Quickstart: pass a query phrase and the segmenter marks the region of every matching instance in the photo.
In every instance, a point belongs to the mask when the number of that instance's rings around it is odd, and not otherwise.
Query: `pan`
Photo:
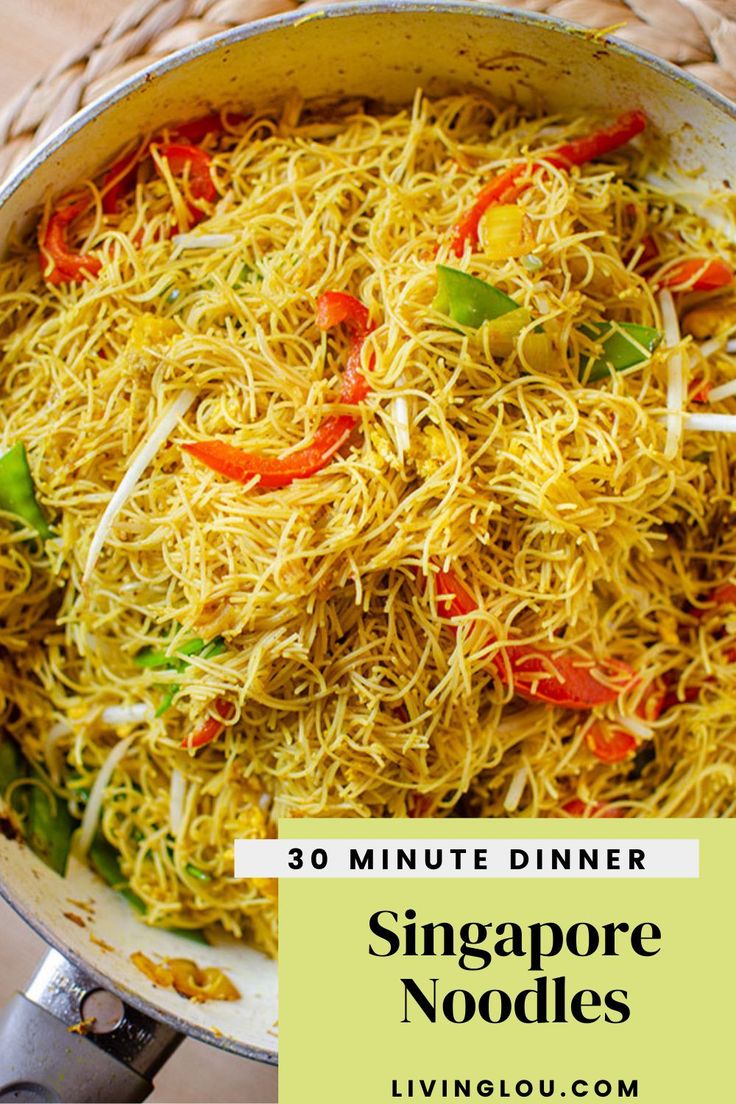
[[[0,191],[0,240],[30,223],[47,193],[58,193],[111,160],[121,145],[143,131],[198,114],[218,104],[276,106],[294,88],[310,100],[362,95],[376,101],[409,102],[418,84],[431,94],[477,87],[500,99],[518,101],[530,109],[564,113],[597,112],[610,116],[637,105],[648,113],[662,163],[672,175],[686,173],[693,204],[709,180],[732,181],[736,143],[736,111],[731,103],[657,58],[554,19],[480,3],[347,3],[323,11],[313,7],[232,30],[165,59],[78,114],[26,161]],[[277,1062],[277,965],[246,945],[221,939],[193,951],[174,934],[141,925],[124,899],[102,884],[85,865],[72,863],[64,880],[43,865],[19,839],[0,836],[0,886],[5,897],[52,947],[26,994],[14,997],[0,1022],[0,1100],[142,1100],[151,1089],[151,1077],[185,1034],[251,1058]],[[195,1004],[154,985],[131,965],[130,955],[139,949],[155,956],[196,957],[199,966],[220,966],[243,994],[241,1001]],[[68,1027],[94,1015],[96,1030],[85,1037],[69,1033]]]

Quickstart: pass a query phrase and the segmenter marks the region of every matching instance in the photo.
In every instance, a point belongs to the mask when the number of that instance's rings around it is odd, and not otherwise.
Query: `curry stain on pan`
[[[232,1001],[241,999],[241,993],[219,967],[199,967],[193,960],[176,958],[165,958],[158,964],[142,952],[138,951],[130,955],[130,960],[136,968],[152,981],[154,985],[164,988],[173,988],[180,996],[198,1003],[214,1000]]]
[[[105,952],[115,952],[116,949],[102,939],[96,936],[94,933],[90,932],[89,937],[91,942]]]
[[[67,900],[69,904],[79,909],[86,914],[89,919],[95,919],[95,903],[92,901],[81,901],[67,897]]]
[[[74,913],[70,912],[63,912],[62,915],[69,920],[78,926],[82,928],[86,928],[86,921],[81,917]]]

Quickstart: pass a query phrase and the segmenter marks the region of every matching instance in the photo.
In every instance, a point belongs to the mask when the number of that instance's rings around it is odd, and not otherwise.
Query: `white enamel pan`
[[[497,97],[551,112],[615,114],[638,105],[647,112],[668,172],[691,172],[689,190],[735,179],[736,113],[733,105],[667,64],[625,46],[598,41],[582,29],[550,18],[471,3],[365,3],[306,9],[233,30],[164,60],[80,113],[21,166],[0,192],[0,238],[33,219],[46,193],[57,193],[104,166],[128,139],[165,122],[190,118],[222,103],[247,108],[278,103],[293,88],[309,99],[359,95],[393,103],[409,101],[418,85],[431,93],[478,87]],[[224,941],[208,948],[182,942],[180,937],[142,926],[125,902],[82,865],[73,865],[64,880],[48,869],[19,841],[0,836],[0,884],[5,897],[53,948],[26,994],[15,996],[0,1022],[0,1100],[141,1100],[150,1090],[150,1078],[184,1033],[249,1057],[276,1062],[277,977],[275,964],[246,946]],[[154,985],[131,965],[130,954],[139,949],[155,956],[194,957],[199,964],[223,967],[243,994],[239,1002],[195,1004]],[[100,1031],[85,1038],[68,1033],[68,1025],[96,1012]],[[121,1019],[119,997],[126,1003]]]

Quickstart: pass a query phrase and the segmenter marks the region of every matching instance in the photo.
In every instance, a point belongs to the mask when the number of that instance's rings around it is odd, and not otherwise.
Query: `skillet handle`
[[[152,1077],[183,1040],[181,1035],[130,1006],[75,967],[56,951],[50,951],[40,964],[25,994],[16,992],[0,1015],[0,1101],[94,1104],[101,1101],[116,1103],[144,1101],[153,1089]]]

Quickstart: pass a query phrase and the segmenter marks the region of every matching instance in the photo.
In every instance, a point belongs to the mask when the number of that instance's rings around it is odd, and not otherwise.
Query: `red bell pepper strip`
[[[429,795],[415,794],[410,794],[407,800],[407,816],[411,818],[424,818],[430,816],[434,805],[434,801]]]
[[[654,238],[650,235],[646,235],[641,239],[640,244],[643,247],[636,266],[641,267],[656,259],[659,255],[659,251]]]
[[[736,605],[736,583],[727,582],[719,585],[712,592],[710,596],[711,600],[715,602],[719,605],[725,605],[727,604]]]
[[[80,282],[87,278],[97,276],[102,266],[101,260],[93,255],[79,253],[71,249],[67,240],[67,227],[90,207],[90,198],[83,197],[71,202],[66,202],[72,197],[65,197],[51,214],[39,237],[40,260],[41,270],[46,281],[55,285],[70,282]]]
[[[216,197],[217,193],[211,171],[212,157],[199,147],[181,143],[168,143],[156,147],[161,158],[167,161],[172,173],[178,176],[189,168],[189,191],[194,200],[203,200],[210,204]],[[188,202],[187,206],[194,225],[206,216],[206,210],[197,203]]]
[[[572,709],[588,709],[614,701],[631,683],[634,673],[627,664],[611,659],[602,662],[584,661],[566,655],[540,656],[540,649],[517,645],[506,645],[511,662],[511,672],[515,691],[532,701],[540,701]],[[615,684],[607,685],[594,676],[594,671]],[[497,662],[499,666],[503,661],[500,656]]]
[[[225,113],[225,118],[220,112],[202,116],[194,119],[168,128],[171,139],[176,142],[187,141],[197,144],[209,135],[222,133],[226,128],[226,119],[229,119],[236,124],[245,122],[248,117],[237,113]]]
[[[696,379],[692,381],[689,390],[689,398],[691,402],[703,404],[708,402],[710,393],[713,387],[713,383],[704,381],[700,379]]]
[[[564,655],[551,656],[538,647],[506,642],[492,661],[503,684],[511,684],[515,692],[532,701],[539,701],[567,708],[586,709],[613,701],[631,682],[634,673],[628,665],[614,659],[603,662],[583,661]],[[438,610],[445,618],[471,614],[480,608],[452,571],[440,571],[434,576]],[[606,685],[595,676],[594,672],[606,677],[617,685]]]
[[[646,722],[657,720],[664,710],[667,693],[667,686],[664,678],[658,677],[651,683],[636,709],[636,715]]]
[[[637,747],[637,742],[633,734],[622,728],[616,727],[603,723],[595,723],[588,731],[585,736],[585,742],[592,753],[601,761],[608,764],[614,764],[622,761],[634,753]]]
[[[477,245],[479,223],[486,210],[492,205],[511,202],[532,184],[531,174],[540,166],[536,163],[528,164],[524,163],[513,167],[500,174],[481,189],[475,202],[469,211],[456,226],[451,244],[456,256],[461,257],[464,251],[465,243],[469,238],[473,246]],[[524,173],[530,173],[528,180],[517,183],[518,178]]]
[[[559,167],[566,167],[570,165],[579,165],[598,158],[623,146],[645,129],[647,122],[645,114],[639,110],[633,110],[623,114],[609,126],[558,147],[544,159]]]
[[[691,259],[680,262],[666,272],[657,282],[662,287],[685,290],[704,291],[715,290],[733,283],[734,275],[732,269],[723,261],[719,259]]]
[[[209,717],[193,735],[187,737],[182,741],[180,746],[185,749],[196,749],[212,742],[221,734],[225,726],[225,722],[233,716],[235,711],[234,704],[218,696],[213,703],[217,715]]]
[[[614,725],[606,721],[602,721],[593,725],[586,734],[585,740],[589,748],[597,758],[606,763],[618,763],[637,750],[637,742],[632,733],[625,729]],[[663,711],[667,698],[667,687],[664,679],[659,677],[651,682],[636,709],[636,716],[647,722],[656,721]]]
[[[639,245],[641,248],[641,252],[636,263],[636,269],[639,270],[659,257],[659,251],[654,238],[650,235],[645,235],[640,240]],[[629,264],[634,255],[635,251],[631,250],[623,257],[625,264]]]
[[[702,686],[691,686],[686,688],[684,698],[678,697],[677,691],[673,689],[667,691],[663,705],[663,707],[666,711],[675,706],[685,703],[692,703],[698,699]],[[707,683],[714,680],[710,678],[705,680]]]
[[[185,450],[213,470],[240,483],[245,483],[258,476],[258,486],[272,489],[288,485],[295,480],[311,476],[324,467],[332,456],[344,443],[359,421],[355,415],[332,415],[325,419],[308,445],[283,458],[247,452],[223,442],[207,441],[184,445]],[[371,389],[360,369],[362,344],[374,327],[370,323],[367,308],[354,297],[345,293],[330,291],[318,297],[316,312],[317,324],[324,331],[344,322],[352,340],[346,368],[343,375],[339,401],[353,406],[361,401]]]
[[[614,150],[627,143],[646,127],[646,116],[639,110],[625,113],[609,127],[559,146],[544,157],[545,162],[564,169],[593,160]],[[480,219],[489,206],[501,202],[510,202],[532,183],[531,179],[517,184],[517,178],[526,172],[530,175],[542,165],[539,161],[535,161],[511,167],[495,178],[481,190],[473,206],[465,217],[456,226],[451,246],[458,257],[462,256],[466,241],[470,240],[473,246],[477,245]]]
[[[123,156],[108,169],[103,179],[102,194],[103,210],[105,214],[117,214],[122,196],[134,185],[137,166],[150,154],[151,142]],[[225,128],[225,119],[218,113],[204,116],[179,124],[169,129],[170,138],[175,144],[200,142],[210,134],[223,132]],[[228,117],[238,124],[248,117],[235,113]]]
[[[368,309],[354,296],[341,292],[329,291],[324,293],[318,298],[316,308],[316,321],[319,328],[326,331],[340,324],[344,324],[352,341],[345,369],[343,373],[340,397],[340,401],[351,405],[361,402],[370,391],[370,387],[361,371],[361,353],[364,340],[375,327],[370,323]]]
[[[117,214],[124,194],[132,189],[134,184],[138,165],[149,153],[149,144],[125,155],[113,164],[104,175],[102,187],[102,205],[103,213],[110,215]]]
[[[587,804],[583,802],[580,798],[574,798],[562,806],[562,811],[573,817],[590,817],[619,818],[623,816],[623,810],[611,807],[602,803],[595,802]]]
[[[248,453],[227,443],[215,440],[187,444],[183,446],[187,452],[213,470],[237,482],[246,483],[258,475],[258,486],[271,489],[283,487],[298,479],[310,476],[323,468],[332,456],[345,442],[356,425],[357,419],[350,415],[328,417],[317,430],[310,444],[283,458],[256,453]]]

